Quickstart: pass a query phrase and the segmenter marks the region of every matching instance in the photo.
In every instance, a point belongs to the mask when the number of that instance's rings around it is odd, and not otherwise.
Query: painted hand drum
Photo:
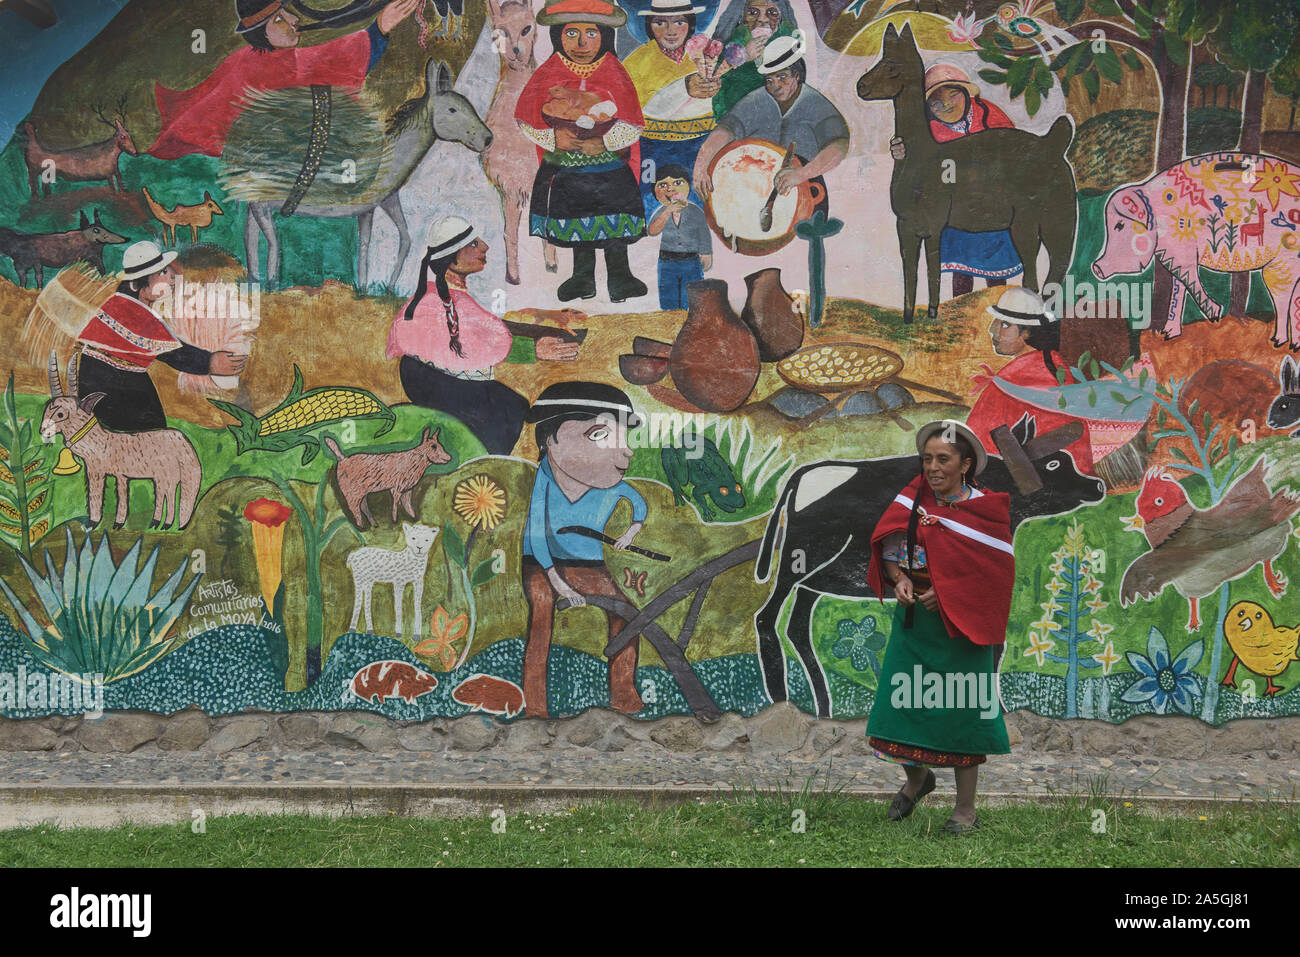
[[[714,189],[705,203],[706,218],[714,233],[733,251],[746,255],[758,256],[773,253],[787,245],[794,236],[794,226],[811,215],[814,208],[823,198],[825,192],[819,184],[804,182],[784,195],[778,194],[773,204],[770,229],[764,230],[761,223],[761,214],[773,190],[776,175],[781,166],[785,151],[772,142],[755,138],[746,138],[729,143],[714,158],[708,170]],[[792,157],[790,167],[797,168],[803,165],[797,157]]]

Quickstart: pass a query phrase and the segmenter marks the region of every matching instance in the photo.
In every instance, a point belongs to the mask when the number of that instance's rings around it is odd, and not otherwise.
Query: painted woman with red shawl
[[[898,821],[910,815],[917,802],[937,785],[932,767],[954,767],[958,800],[944,831],[958,835],[979,826],[975,806],[978,766],[991,753],[1010,753],[998,690],[994,650],[1005,641],[1014,574],[1008,494],[981,490],[973,484],[988,458],[978,439],[961,422],[942,420],[924,425],[916,434],[922,473],[895,497],[873,532],[868,580],[877,595],[893,594],[898,600],[867,728],[870,744],[878,757],[904,766],[908,781],[890,805],[889,818]]]
[[[614,54],[614,29],[626,22],[626,12],[607,0],[551,0],[537,18],[538,24],[550,26],[555,53],[537,69],[520,94],[515,116],[523,133],[537,145],[540,166],[532,187],[529,234],[574,250],[573,275],[559,286],[558,299],[594,298],[596,249],[604,249],[610,300],[615,302],[646,295],[647,286],[630,273],[627,246],[645,233],[644,210],[637,179],[640,168],[639,140],[644,123],[635,86]]]

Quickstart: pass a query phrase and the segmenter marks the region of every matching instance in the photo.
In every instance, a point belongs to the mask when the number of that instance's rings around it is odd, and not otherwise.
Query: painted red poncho
[[[1014,128],[1012,121],[999,107],[978,97],[974,97],[967,115],[970,117],[969,129],[964,133],[934,119],[930,119],[930,130],[935,141],[942,143],[957,139],[963,136],[995,128]],[[987,118],[983,113],[987,106]]]
[[[230,54],[203,82],[186,91],[174,91],[155,84],[156,100],[163,125],[159,137],[147,153],[161,159],[174,159],[196,152],[219,157],[230,129],[242,111],[242,101],[246,91],[274,90],[318,84],[353,89],[361,87],[368,69],[371,47],[366,31],[361,31],[314,46],[258,52],[248,45]]]
[[[594,72],[585,80],[569,69],[564,58],[558,53],[553,53],[535,72],[520,93],[515,113],[515,120],[539,130],[549,127],[542,113],[542,106],[550,98],[549,91],[554,86],[564,86],[574,89],[606,91],[617,108],[615,118],[641,128],[645,126],[635,86],[621,63],[610,53],[605,54]],[[640,174],[640,140],[630,146],[627,161],[635,176]],[[544,159],[544,151],[537,146],[537,155],[539,163]]]
[[[182,344],[165,326],[159,315],[141,301],[116,292],[104,303],[78,336],[79,341],[90,347],[114,365],[147,369],[158,355],[180,348]]]
[[[995,375],[979,375],[974,380],[982,388],[965,423],[981,441],[987,452],[1001,454],[991,436],[991,431],[998,426],[1013,426],[1025,413],[1034,416],[1039,435],[1061,426],[1080,421],[1077,417],[1061,413],[1058,409],[1031,405],[1001,388],[1002,382],[1042,390],[1051,390],[1060,384],[1046,366],[1041,351],[1031,350],[1013,359]],[[1084,434],[1067,447],[1081,473],[1093,474],[1093,453],[1086,422]],[[1059,353],[1053,351],[1052,358],[1058,368],[1068,369],[1068,365]],[[1067,373],[1066,382],[1074,382],[1073,378]]]
[[[872,552],[867,581],[879,597],[893,594],[884,577],[883,539],[894,532],[906,532],[914,499],[919,493],[923,519],[918,524],[915,543],[925,548],[930,577],[939,600],[939,613],[951,637],[964,637],[978,645],[996,645],[1005,642],[1014,580],[1014,564],[1009,517],[1009,494],[985,491],[980,496],[949,506],[938,503],[928,483],[919,475],[889,505],[872,534]],[[927,515],[933,524],[925,524]]]

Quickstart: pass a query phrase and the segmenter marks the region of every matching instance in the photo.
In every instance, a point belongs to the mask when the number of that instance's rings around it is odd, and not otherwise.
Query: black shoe
[[[636,298],[647,295],[648,287],[631,273],[629,264],[626,244],[617,244],[605,248],[605,259],[607,270],[607,285],[609,297],[612,302],[622,302],[629,298]]]
[[[912,813],[917,803],[926,795],[933,791],[938,783],[932,770],[927,770],[926,778],[922,787],[914,799],[906,796],[902,790],[895,796],[889,808],[888,815],[891,820],[899,821],[904,819]]]
[[[573,275],[559,286],[556,297],[561,301],[570,301],[574,299],[590,299],[596,296],[595,272],[596,256],[594,249],[574,248],[574,258]]]
[[[980,828],[980,822],[977,814],[970,824],[965,824],[950,818],[942,828],[943,833],[955,836],[960,836]]]

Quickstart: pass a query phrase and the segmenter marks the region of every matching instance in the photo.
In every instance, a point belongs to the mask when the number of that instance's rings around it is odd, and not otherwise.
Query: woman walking
[[[922,471],[896,498],[873,531],[869,583],[880,597],[892,593],[898,601],[866,733],[878,757],[904,766],[907,782],[890,805],[889,818],[902,821],[937,784],[932,767],[954,767],[958,800],[944,831],[961,835],[979,826],[975,805],[978,766],[991,753],[1010,753],[997,687],[994,651],[1005,639],[1014,575],[1008,494],[981,490],[973,484],[988,460],[980,441],[962,423],[943,419],[923,426],[916,436]]]
[[[466,219],[449,215],[432,224],[415,294],[394,318],[387,344],[387,357],[400,358],[399,373],[404,391],[414,404],[442,411],[463,421],[492,455],[508,455],[520,434],[529,405],[527,399],[493,378],[493,367],[503,362],[564,361],[575,359],[579,345],[554,337],[514,337],[504,321],[480,306],[468,292],[465,277],[485,269],[488,247]]]

